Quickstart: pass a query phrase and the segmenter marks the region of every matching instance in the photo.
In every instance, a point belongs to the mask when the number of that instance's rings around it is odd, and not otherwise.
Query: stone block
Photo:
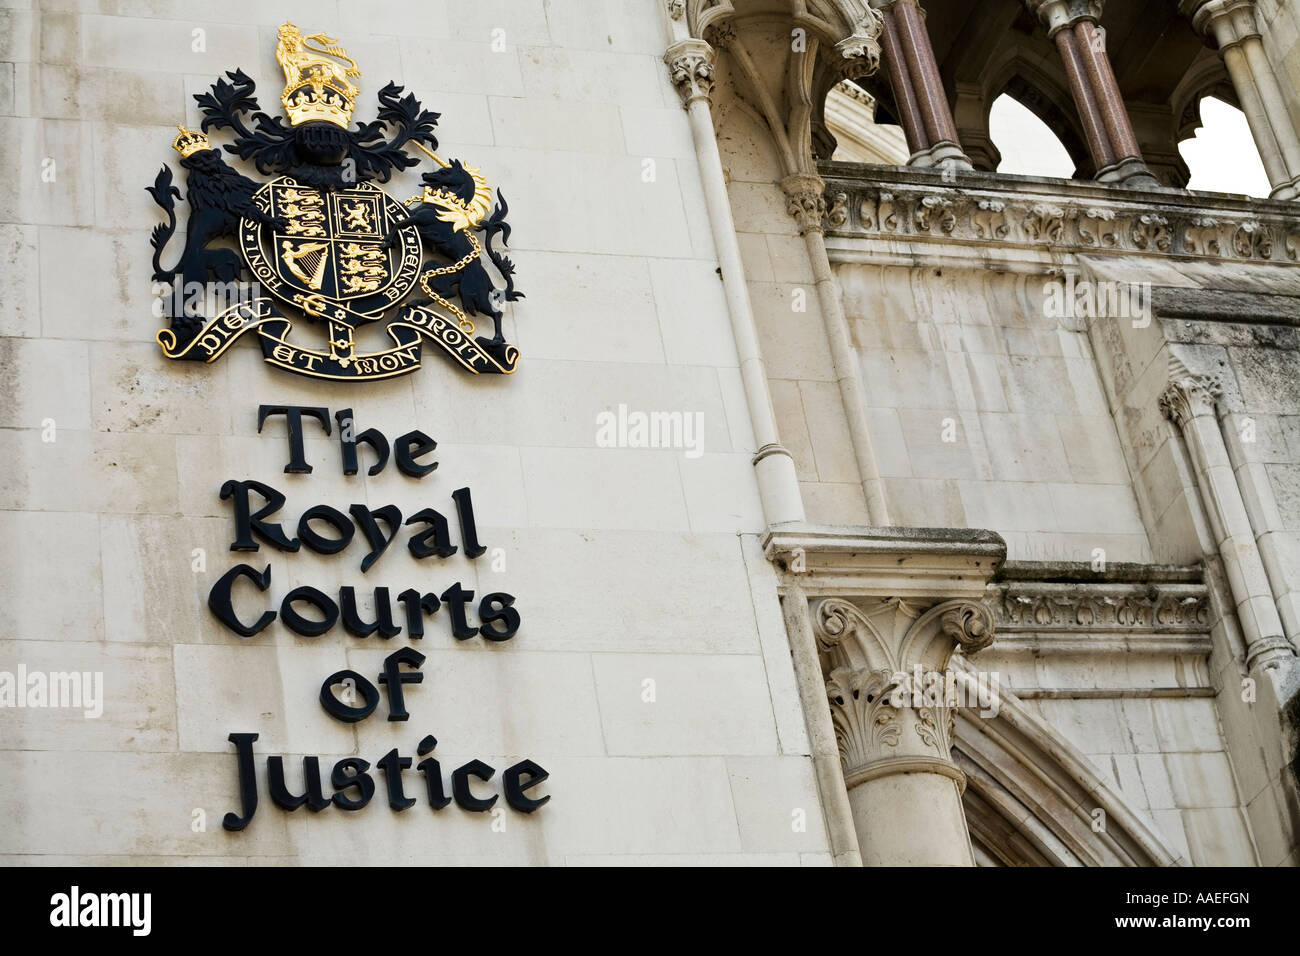
[[[1258,866],[1258,860],[1243,811],[1235,807],[1217,807],[1181,811],[1192,864],[1199,866]]]
[[[175,513],[177,508],[174,442],[171,436],[121,435],[63,430],[54,443],[42,443],[40,430],[0,431],[0,507],[11,510],[69,511],[113,513]]]
[[[850,524],[865,525],[870,524],[862,485],[857,483],[799,482],[808,522],[814,524]]]
[[[755,755],[776,753],[777,743],[762,657],[755,655],[689,655],[597,654],[592,657],[605,742],[611,756]]]
[[[729,757],[727,763],[742,844],[748,852],[825,852],[828,846],[814,771],[810,759],[802,757]]]
[[[678,465],[691,531],[697,534],[724,532],[761,532],[765,525],[752,456],[747,453],[710,453],[694,459],[683,456],[678,458]]]
[[[1226,755],[1222,751],[1210,753],[1165,753],[1164,759],[1170,778],[1176,804],[1181,809],[1212,807],[1238,807],[1240,803],[1230,763]]]
[[[736,368],[738,360],[722,282],[716,265],[713,261],[674,259],[650,259],[649,266],[655,307],[658,315],[664,358],[670,365],[705,365]],[[620,303],[610,314],[621,317],[626,307]]]
[[[670,531],[598,531],[517,527],[508,529],[481,528],[484,539],[504,548],[504,569],[495,572],[489,563],[481,570],[482,589],[514,593],[523,621],[515,646],[538,650],[627,651],[673,654],[751,654],[757,652],[749,588],[734,534],[688,535]],[[662,614],[670,604],[679,620],[691,622],[689,627],[664,626]]]
[[[92,513],[0,510],[0,539],[25,552],[57,555],[56,561],[8,561],[5,575],[0,578],[0,596],[8,612],[0,622],[0,638],[7,640],[54,641],[92,641],[104,638],[100,551],[100,519]]]
[[[0,117],[0,163],[11,172],[0,185],[0,208],[7,210],[6,216],[10,223],[49,225],[89,225],[94,217],[94,181],[98,167],[89,126],[84,123],[64,120]]]
[[[86,343],[43,339],[2,338],[0,342],[0,375],[9,385],[13,398],[0,413],[0,427],[20,429],[37,429],[41,440],[58,441],[60,430],[83,431],[90,427],[90,377]]]

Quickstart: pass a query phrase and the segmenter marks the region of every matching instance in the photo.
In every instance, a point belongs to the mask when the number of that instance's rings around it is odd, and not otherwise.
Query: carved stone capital
[[[880,68],[881,48],[880,40],[885,28],[883,16],[863,0],[840,0],[840,5],[851,25],[851,33],[834,45],[840,58],[839,67],[840,75],[846,79],[873,75]]]
[[[1163,415],[1180,427],[1184,427],[1194,418],[1201,415],[1214,416],[1217,402],[1223,393],[1221,377],[1214,375],[1198,375],[1186,372],[1170,382],[1159,398],[1159,406]]]
[[[939,773],[964,783],[964,777],[951,761],[957,705],[955,685],[945,688],[944,675],[894,672],[888,670],[840,667],[831,671],[825,686],[846,785],[850,789],[873,778],[896,773]]]
[[[1193,27],[1197,32],[1214,41],[1221,50],[1250,38],[1261,36],[1254,0],[1183,0],[1181,7],[1184,13],[1191,18]]]
[[[918,667],[926,671],[944,668],[954,651],[971,655],[993,643],[996,617],[983,599],[963,598],[937,602],[916,602],[900,598],[879,598],[856,602],[838,598],[826,598],[817,602],[812,611],[813,631],[820,647],[832,666],[909,672]]]
[[[866,766],[899,744],[902,730],[897,711],[890,703],[890,697],[899,687],[888,669],[869,670],[840,667],[831,672],[825,686],[840,756],[846,775]]]
[[[823,231],[823,219],[827,211],[827,204],[825,196],[825,185],[819,176],[798,173],[787,177],[781,181],[780,185],[787,198],[787,211],[796,221],[800,236],[812,231]]]
[[[671,80],[682,98],[684,107],[688,107],[696,100],[708,101],[714,87],[714,52],[711,46],[703,40],[692,38],[673,43],[664,54],[664,61],[669,69]]]
[[[1059,30],[1070,27],[1082,21],[1099,22],[1105,0],[1025,0],[1026,5],[1038,18],[1047,30],[1049,37],[1054,36]]]

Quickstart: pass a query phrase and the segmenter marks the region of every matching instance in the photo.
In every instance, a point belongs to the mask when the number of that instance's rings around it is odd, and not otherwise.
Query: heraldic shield
[[[149,192],[168,217],[152,234],[154,281],[174,286],[169,326],[156,335],[167,358],[213,362],[246,333],[256,335],[267,363],[310,377],[356,381],[398,376],[419,369],[424,341],[434,342],[462,368],[474,373],[513,373],[520,355],[502,336],[502,306],[523,297],[514,287],[514,266],[492,243],[509,241],[508,206],[476,168],[437,157],[433,129],[439,117],[391,82],[380,91],[378,121],[351,127],[358,69],[336,41],[322,34],[306,36],[288,22],[280,28],[277,57],[286,75],[282,104],[290,123],[259,111],[252,80],[236,69],[195,97],[204,116],[199,132],[180,127],[173,144],[186,171],[189,215],[184,245],[173,268],[162,265],[164,249],[176,231],[176,200],[182,196],[165,164]],[[402,203],[376,185],[420,161],[405,151],[413,145],[437,165],[422,175],[422,193]],[[207,138],[209,129],[230,130],[235,142],[223,148],[274,178],[260,185],[233,169]],[[382,321],[394,346],[369,353],[357,351],[356,329]],[[325,331],[325,348],[313,348],[289,339],[296,320]],[[493,336],[477,335],[473,316],[485,316],[493,323]],[[235,291],[227,297],[210,295],[214,285]],[[234,248],[210,243],[234,239]]]

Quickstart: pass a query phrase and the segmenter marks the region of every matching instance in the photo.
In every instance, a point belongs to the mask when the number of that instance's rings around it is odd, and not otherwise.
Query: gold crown
[[[321,33],[304,37],[294,24],[287,22],[279,27],[276,57],[285,74],[285,85],[281,101],[291,124],[295,126],[311,121],[325,121],[346,129],[350,123],[358,88],[349,81],[349,77],[360,77],[355,63],[335,40]]]
[[[182,126],[178,125],[179,134],[174,139],[172,145],[175,150],[180,153],[183,158],[187,158],[197,152],[211,148],[208,138],[204,133],[187,129]]]

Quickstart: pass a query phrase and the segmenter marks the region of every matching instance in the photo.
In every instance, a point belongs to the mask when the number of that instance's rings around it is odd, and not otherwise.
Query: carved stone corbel
[[[1114,226],[1115,214],[1113,210],[1098,208],[1086,208],[1077,211],[1076,221],[1080,239],[1084,246],[1099,248],[1115,247],[1119,241]]]
[[[1203,255],[1218,255],[1221,249],[1220,238],[1221,224],[1213,217],[1197,216],[1192,219],[1186,228],[1184,236],[1186,251],[1192,254]]]
[[[1272,255],[1273,243],[1270,231],[1258,221],[1249,221],[1239,225],[1234,233],[1232,243],[1234,252],[1240,257],[1269,259]]]
[[[881,39],[885,26],[882,16],[864,0],[838,0],[837,5],[852,25],[852,32],[834,45],[840,57],[840,75],[844,78],[855,78],[874,75],[880,67],[881,53]]]
[[[920,232],[931,232],[932,222],[937,222],[943,234],[952,234],[957,223],[953,200],[943,195],[929,195],[921,198],[915,209],[915,223]]]

